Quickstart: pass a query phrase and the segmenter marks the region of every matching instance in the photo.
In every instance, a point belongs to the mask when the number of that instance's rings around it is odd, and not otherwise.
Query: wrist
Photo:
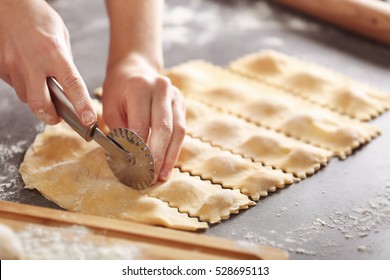
[[[118,65],[122,65],[123,67],[136,68],[141,68],[146,69],[157,72],[161,72],[163,69],[163,62],[162,55],[147,56],[141,53],[135,52],[129,52],[124,54],[119,55],[110,53],[109,58],[107,64],[107,72],[109,72],[112,68],[116,68]]]

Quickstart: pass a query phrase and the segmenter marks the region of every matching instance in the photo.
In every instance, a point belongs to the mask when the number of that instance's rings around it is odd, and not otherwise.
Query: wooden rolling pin
[[[286,5],[339,26],[346,29],[388,45],[390,45],[390,3],[374,0],[274,0],[275,2]]]
[[[8,225],[16,231],[19,231],[31,225],[49,227],[52,231],[59,227],[78,225],[85,227],[92,231],[92,239],[100,236],[106,238],[110,241],[133,243],[143,248],[143,259],[182,259],[186,260],[191,259],[287,259],[288,255],[285,251],[267,246],[252,244],[248,244],[225,239],[207,236],[200,234],[191,233],[132,222],[58,210],[4,201],[0,201],[0,223]]]

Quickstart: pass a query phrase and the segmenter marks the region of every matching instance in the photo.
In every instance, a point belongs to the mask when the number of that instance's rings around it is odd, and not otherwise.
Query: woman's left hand
[[[126,127],[136,132],[149,146],[155,162],[155,173],[154,184],[157,180],[166,181],[169,177],[179,154],[182,142],[185,135],[185,104],[181,92],[174,86],[168,78],[162,75],[156,70],[145,60],[139,57],[134,58],[126,58],[108,66],[107,71],[107,75],[103,87],[103,116],[104,120],[110,129],[121,127]]]

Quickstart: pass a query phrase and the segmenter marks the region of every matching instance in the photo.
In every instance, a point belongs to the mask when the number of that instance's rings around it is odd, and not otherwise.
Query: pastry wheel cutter
[[[94,140],[104,148],[108,164],[112,171],[120,182],[134,189],[141,190],[150,186],[154,177],[154,161],[151,152],[140,136],[128,129],[124,128],[116,128],[112,130],[106,135],[98,128],[97,122],[89,126],[84,126],[78,118],[72,105],[66,96],[58,82],[52,77],[47,77],[47,84],[58,115],[67,123],[83,138],[87,141]]]

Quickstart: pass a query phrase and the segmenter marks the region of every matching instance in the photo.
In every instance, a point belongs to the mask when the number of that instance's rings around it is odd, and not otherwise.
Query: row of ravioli
[[[146,191],[148,195],[163,201],[192,217],[197,217],[203,222],[215,223],[228,218],[233,214],[254,205],[256,201],[272,192],[312,175],[334,156],[344,159],[356,148],[368,142],[380,133],[375,126],[338,114],[307,100],[295,97],[283,90],[242,77],[220,68],[202,61],[194,61],[171,69],[167,73],[175,85],[185,94],[187,107],[187,132],[174,173],[168,182],[160,183]]]
[[[334,156],[344,159],[356,148],[368,142],[381,133],[375,126],[344,116],[300,98],[295,97],[277,88],[259,83],[202,61],[193,61],[170,69],[167,73],[175,85],[185,94],[187,107],[187,127],[188,135],[185,139],[177,165],[181,171],[186,171],[225,188],[236,189],[256,201],[269,193],[313,174]]]
[[[226,70],[202,61],[193,61],[168,70],[167,74],[173,82],[186,96],[187,102],[198,101],[219,112],[213,114],[210,110],[206,113],[215,116],[222,113],[231,115],[248,123],[274,131],[307,144],[330,151],[333,155],[344,159],[356,148],[368,142],[380,134],[379,129],[372,125],[339,114],[301,98],[294,96],[279,89],[238,75]],[[187,119],[190,131],[200,125],[209,124],[209,116],[204,116],[205,113],[198,113],[199,107],[191,112],[191,103]],[[240,133],[232,132],[238,134],[245,134],[244,129],[247,133],[252,129],[248,128],[242,129]],[[222,121],[225,116],[221,116]]]
[[[355,119],[366,120],[387,109],[386,98],[380,94],[375,92],[362,98],[362,94],[347,94],[353,104],[358,104],[356,112],[350,113],[354,106],[347,106],[341,102],[347,97],[336,97],[336,90],[343,83],[356,84],[320,67],[303,74],[282,69],[302,69],[302,65],[292,58],[272,52],[263,55],[249,56],[232,63],[232,67],[239,75],[202,61],[194,61],[175,67],[166,72],[172,81],[185,95],[187,107],[187,132],[178,161],[170,180],[156,185],[140,193],[155,203],[161,201],[167,204],[158,203],[162,212],[170,214],[152,216],[147,219],[143,215],[143,222],[190,230],[208,227],[207,223],[215,223],[229,218],[231,214],[254,205],[256,201],[272,192],[313,174],[334,156],[344,159],[356,148],[369,141],[380,133],[376,127]],[[325,79],[335,89],[323,100],[315,100],[321,98],[321,90],[318,96],[306,96],[299,86],[314,88],[317,79]],[[319,69],[327,74],[315,77]],[[262,75],[268,71],[267,81]],[[278,86],[282,79],[284,86]],[[309,76],[309,84],[304,82]],[[327,85],[328,93],[331,86]],[[171,211],[176,208],[178,212]]]
[[[369,121],[390,108],[390,94],[337,72],[320,65],[292,56],[270,50],[263,50],[261,52],[250,54],[233,61],[230,65],[230,69],[237,73],[251,78],[256,80],[282,89],[286,92],[305,99],[314,103],[331,109],[341,114],[363,121]]]

